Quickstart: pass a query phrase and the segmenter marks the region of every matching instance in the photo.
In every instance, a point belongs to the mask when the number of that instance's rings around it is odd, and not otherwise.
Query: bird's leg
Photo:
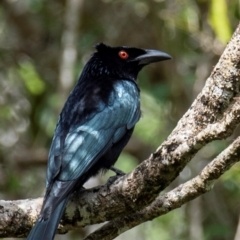
[[[116,173],[116,175],[121,176],[125,175],[126,174],[122,171],[118,169],[113,166],[112,165],[109,169]]]

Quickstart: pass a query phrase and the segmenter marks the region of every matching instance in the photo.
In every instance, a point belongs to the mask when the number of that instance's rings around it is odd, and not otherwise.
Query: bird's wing
[[[53,140],[52,146],[50,151],[48,167],[48,182],[52,182],[53,179],[63,181],[69,181],[77,179],[86,173],[94,164],[111,146],[122,138],[128,129],[132,128],[140,118],[140,112],[139,93],[135,84],[129,81],[119,81],[114,85],[114,89],[109,97],[108,103],[103,108],[101,102],[101,110],[97,111],[95,115],[78,125],[71,126],[67,133],[58,129],[61,125],[57,127],[55,136]]]
[[[68,197],[70,192],[78,185],[82,185],[88,178],[97,173],[97,169],[91,169],[94,165],[101,157],[105,153],[116,143],[121,140],[124,136],[136,123],[140,117],[140,111],[139,92],[137,86],[133,83],[129,81],[119,81],[114,86],[114,88],[109,97],[107,104],[103,108],[103,103],[99,103],[100,108],[96,109],[95,114],[80,118],[85,120],[78,124],[73,124],[69,129],[63,128],[59,120],[53,140],[49,155],[47,175],[47,188],[44,199],[43,205],[39,219],[49,219],[58,205],[62,202],[62,200]]]

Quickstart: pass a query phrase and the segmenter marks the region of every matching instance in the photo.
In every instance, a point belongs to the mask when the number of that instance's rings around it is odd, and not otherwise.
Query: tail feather
[[[56,231],[60,220],[64,211],[66,205],[68,201],[68,197],[62,201],[56,208],[49,218],[45,220],[44,219],[38,220],[32,229],[27,238],[27,240],[53,240]]]

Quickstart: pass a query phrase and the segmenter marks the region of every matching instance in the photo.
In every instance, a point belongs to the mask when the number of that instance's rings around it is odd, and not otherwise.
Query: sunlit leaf
[[[32,63],[28,61],[23,61],[25,62],[20,63],[19,73],[24,82],[26,87],[31,94],[35,95],[39,95],[43,93],[45,89],[45,84],[44,82],[38,74],[34,67]]]

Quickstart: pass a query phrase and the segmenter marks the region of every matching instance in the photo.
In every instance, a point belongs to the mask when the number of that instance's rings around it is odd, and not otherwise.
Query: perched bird
[[[111,47],[99,42],[95,47],[97,51],[93,53],[90,59],[85,66],[79,79],[75,87],[68,98],[59,117],[50,149],[48,162],[46,190],[42,207],[38,220],[28,236],[27,240],[52,240],[54,236],[65,207],[71,194],[81,188],[84,183],[91,177],[95,175],[101,170],[111,169],[119,156],[122,150],[129,140],[132,134],[135,125],[138,121],[141,115],[140,106],[140,91],[137,84],[137,76],[140,70],[146,65],[154,62],[166,60],[171,58],[168,54],[155,50],[149,50],[123,46],[119,47]]]

